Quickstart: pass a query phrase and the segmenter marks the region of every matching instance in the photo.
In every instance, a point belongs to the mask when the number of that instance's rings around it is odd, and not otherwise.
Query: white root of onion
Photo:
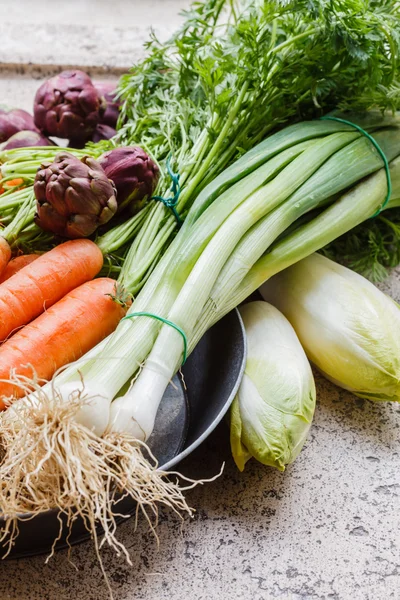
[[[101,437],[74,419],[84,403],[90,402],[90,398],[73,397],[69,402],[62,401],[56,389],[44,391],[36,382],[15,376],[13,383],[20,386],[26,391],[34,389],[36,401],[18,401],[14,410],[0,413],[0,511],[6,522],[0,536],[0,541],[9,553],[18,534],[18,521],[22,518],[33,517],[45,511],[56,508],[65,516],[66,526],[60,518],[60,537],[64,526],[69,531],[76,517],[81,517],[94,542],[97,555],[111,595],[112,595],[98,550],[106,543],[131,564],[128,552],[116,536],[117,518],[130,516],[118,513],[118,500],[129,496],[137,503],[136,522],[141,511],[158,541],[156,530],[159,505],[167,506],[183,519],[184,514],[192,516],[194,511],[186,502],[183,492],[208,480],[196,481],[187,478],[178,473],[158,470],[157,462],[146,444],[125,433],[107,433]],[[101,526],[104,537],[100,543],[96,529]]]

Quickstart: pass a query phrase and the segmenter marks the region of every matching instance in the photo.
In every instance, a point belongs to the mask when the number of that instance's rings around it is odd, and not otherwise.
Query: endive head
[[[244,305],[240,309],[247,335],[248,351],[245,373],[238,392],[231,409],[231,447],[233,456],[239,469],[243,471],[246,461],[252,456],[264,464],[276,467],[281,471],[297,457],[305,441],[312,420],[315,407],[315,386],[311,369],[305,354],[293,329],[288,321],[276,308],[265,302],[259,301]]]
[[[309,358],[329,380],[361,397],[378,401],[400,401],[400,313],[398,305],[363,277],[319,254],[313,254],[274,277],[261,290],[265,298],[274,303],[287,317],[293,326]]]

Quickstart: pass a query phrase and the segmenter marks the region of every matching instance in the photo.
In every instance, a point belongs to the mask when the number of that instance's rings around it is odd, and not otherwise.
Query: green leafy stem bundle
[[[147,46],[147,57],[121,79],[119,92],[123,102],[118,143],[141,145],[154,157],[165,174],[165,161],[171,156],[174,170],[180,174],[181,193],[176,208],[183,217],[200,191],[234,160],[278,127],[290,120],[314,118],[335,108],[362,110],[378,106],[382,111],[395,110],[400,106],[399,57],[400,8],[396,1],[334,0],[257,0],[237,2],[233,0],[207,0],[193,4],[180,31],[164,44],[153,35]],[[176,230],[173,216],[163,204],[154,202],[125,261],[121,279],[132,289],[139,289]],[[169,196],[170,181],[165,176],[161,179],[158,194]]]

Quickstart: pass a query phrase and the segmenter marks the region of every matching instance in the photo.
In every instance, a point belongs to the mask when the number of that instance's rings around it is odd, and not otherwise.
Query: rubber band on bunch
[[[327,115],[322,117],[321,116],[321,120],[331,120],[339,122],[350,126],[354,128],[366,137],[374,146],[383,160],[387,181],[387,194],[385,200],[380,208],[371,218],[378,216],[382,210],[384,210],[388,203],[390,199],[392,191],[392,186],[389,163],[385,154],[382,149],[379,145],[377,141],[366,131],[358,125],[347,120],[337,117]]]

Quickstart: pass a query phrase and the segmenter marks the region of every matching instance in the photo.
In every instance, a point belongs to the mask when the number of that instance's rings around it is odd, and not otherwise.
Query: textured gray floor
[[[383,600],[399,598],[399,535],[400,519],[399,434],[400,410],[398,406],[380,405],[360,401],[318,378],[319,404],[310,438],[298,461],[282,474],[254,463],[249,465],[243,475],[238,473],[230,458],[227,432],[223,424],[202,447],[181,465],[181,471],[193,477],[210,477],[226,461],[225,472],[219,480],[188,493],[188,502],[198,510],[195,519],[182,523],[172,514],[163,514],[159,529],[160,549],[142,522],[135,534],[131,520],[120,527],[120,538],[131,552],[134,567],[129,567],[109,550],[102,552],[116,600],[200,599],[205,600],[270,600]],[[41,557],[1,564],[0,595],[2,599],[23,600],[106,600],[108,596],[90,542],[74,548],[73,557],[78,571],[68,564],[65,552],[61,552],[45,567]]]
[[[186,0],[148,0],[144,2],[137,0],[71,0],[56,3],[50,0],[0,0],[0,8],[2,16],[0,23],[0,63],[24,64],[35,63],[49,65],[82,65],[108,68],[113,67],[129,67],[136,58],[142,54],[142,45],[148,38],[151,26],[162,40],[173,32],[182,19],[177,14],[190,3]]]
[[[181,465],[181,471],[194,478],[212,476],[226,460],[225,474],[217,481],[188,493],[188,502],[198,510],[194,520],[181,522],[171,513],[163,513],[159,527],[160,549],[142,522],[135,533],[132,520],[119,527],[120,538],[132,553],[133,568],[106,549],[102,555],[117,600],[273,600],[398,600],[400,596],[400,471],[399,466],[400,406],[373,404],[359,400],[317,377],[319,403],[309,441],[297,462],[281,474],[253,462],[242,475],[238,473],[230,457],[227,431],[222,424],[206,443]],[[68,563],[66,553],[61,552],[45,566],[43,557],[0,563],[0,600],[107,600],[108,595],[90,542],[74,549],[73,556],[77,570]],[[9,72],[0,82],[0,101],[29,108],[38,82],[13,76]],[[107,18],[102,20],[97,12],[93,13],[93,27],[124,28],[126,32],[135,21],[123,18],[120,12],[140,3],[119,1],[111,3],[98,2]],[[171,10],[186,3],[167,0],[154,1],[141,6],[140,29],[165,14],[167,4],[171,9],[166,26],[177,18]],[[5,13],[4,20],[14,19],[19,6],[24,23],[42,25],[36,14],[23,12],[28,2],[14,0]],[[131,64],[123,42],[119,55],[127,62],[114,62],[114,54],[105,46],[101,61],[94,52],[94,64]],[[384,288],[400,301],[400,275],[394,274]],[[67,64],[72,61],[72,53],[64,63],[64,57],[53,52],[51,64]],[[67,5],[77,10],[79,6],[87,12],[96,3],[92,1]],[[36,60],[38,47],[32,36],[29,47]],[[84,64],[89,55],[79,49],[78,64]],[[68,20],[66,16],[62,36],[68,34]],[[67,4],[57,6],[64,16]],[[63,42],[66,49],[72,38],[65,37]],[[7,51],[3,36],[1,53]],[[36,5],[45,6],[45,0],[39,0]]]

